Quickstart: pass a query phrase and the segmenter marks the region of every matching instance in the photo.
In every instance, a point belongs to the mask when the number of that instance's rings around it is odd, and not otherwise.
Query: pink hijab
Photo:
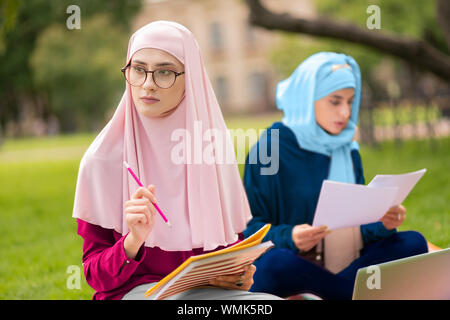
[[[222,114],[203,64],[199,47],[192,33],[182,25],[166,21],[159,21],[148,24],[135,32],[130,38],[127,57],[127,65],[135,52],[143,48],[154,48],[163,50],[171,54],[185,65],[185,95],[175,112],[164,118],[148,118],[138,113],[132,99],[130,85],[126,82],[126,90],[112,118],[89,147],[81,160],[74,201],[73,217],[116,231],[124,235],[129,231],[124,216],[124,204],[139,187],[123,165],[126,160],[144,185],[155,184],[155,194],[160,208],[173,226],[169,229],[160,216],[155,216],[155,225],[144,245],[148,247],[157,247],[167,251],[185,251],[197,248],[208,250],[237,241],[239,233],[243,231],[251,217],[250,209],[239,173],[234,152],[232,163],[196,161],[191,164],[176,164],[171,158],[174,148],[180,145],[180,140],[172,141],[171,136],[175,129],[184,129],[190,134],[193,147],[196,127],[194,123],[201,124],[201,139],[206,130],[222,133],[225,138],[225,149],[234,151]],[[205,147],[206,142],[202,138],[199,142]]]

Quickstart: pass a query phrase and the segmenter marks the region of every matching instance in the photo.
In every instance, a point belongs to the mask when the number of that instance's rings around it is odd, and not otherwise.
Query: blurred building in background
[[[200,46],[208,74],[214,88],[216,96],[224,114],[275,111],[275,102],[274,97],[275,87],[280,78],[270,63],[270,51],[276,46],[279,37],[278,33],[251,26],[248,21],[249,10],[243,0],[144,0],[143,7],[133,23],[134,31],[150,22],[158,20],[168,20],[180,23],[193,32]],[[275,12],[288,12],[297,16],[310,16],[316,14],[311,0],[292,1],[288,0],[266,0],[262,3]]]

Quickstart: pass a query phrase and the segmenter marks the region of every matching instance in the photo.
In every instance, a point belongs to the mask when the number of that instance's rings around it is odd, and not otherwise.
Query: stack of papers
[[[426,171],[426,168],[418,171],[404,174],[394,175],[377,175],[367,186],[354,184],[343,183],[327,180],[323,182],[313,222],[313,226],[327,225],[329,230],[356,226],[375,222],[381,219],[390,207],[401,204]]]
[[[191,289],[209,285],[210,280],[222,275],[234,275],[242,273],[245,267],[253,262],[267,250],[274,246],[271,241],[262,242],[262,240],[269,230],[271,225],[267,224],[251,236],[240,242],[230,247],[209,253],[190,257],[175,270],[160,281],[146,292],[145,296],[155,300],[161,300],[181,292]]]

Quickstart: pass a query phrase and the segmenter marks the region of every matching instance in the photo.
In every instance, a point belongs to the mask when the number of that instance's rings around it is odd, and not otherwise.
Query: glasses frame
[[[152,74],[152,79],[156,86],[161,89],[168,89],[172,87],[175,83],[177,79],[177,77],[185,73],[184,71],[182,72],[177,72],[169,69],[159,68],[161,69],[151,70],[147,70],[143,68],[145,73],[145,78],[142,84],[137,86],[130,83],[125,74],[126,70],[131,67],[131,62],[120,70],[123,73],[126,80],[131,86],[137,87],[141,87],[146,81],[148,76],[148,72]],[[166,88],[164,87],[160,87],[156,82],[154,76],[154,72],[158,71],[159,70],[165,70],[173,72],[175,74],[175,78],[173,82],[170,86]]]

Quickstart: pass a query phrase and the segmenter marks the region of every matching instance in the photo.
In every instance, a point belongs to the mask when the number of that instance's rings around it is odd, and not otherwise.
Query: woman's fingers
[[[309,242],[304,242],[299,245],[298,247],[301,251],[305,251],[306,252],[312,249],[318,242],[314,241],[307,241]]]
[[[227,289],[232,290],[237,290],[235,289],[244,290],[243,284],[241,287],[236,285],[237,284],[228,281],[220,280],[220,278],[216,279],[213,279],[209,282],[211,285]]]
[[[317,234],[311,237],[303,239],[300,240],[298,248],[301,250],[305,251],[309,251],[311,249],[329,233],[329,231],[324,231],[322,232]]]
[[[399,221],[405,220],[404,219],[404,215],[400,214],[395,214],[393,215],[392,215],[385,217],[385,220],[392,221],[392,222]]]
[[[141,199],[136,199],[130,200],[125,202],[125,208],[127,207],[139,205],[148,205],[146,204],[151,202],[146,198],[139,198]]]
[[[139,198],[141,199],[136,199],[130,200],[125,203],[125,208],[132,206],[147,206],[152,212],[156,213],[156,209],[152,202],[146,198]]]
[[[319,240],[321,239],[331,232],[331,231],[326,228],[322,229],[318,232],[315,233],[311,238],[311,239],[315,240]]]
[[[214,279],[210,280],[210,285],[218,286],[224,288],[229,289],[249,290],[253,283],[253,275],[257,268],[253,265],[245,267],[243,274],[234,275],[220,276]]]
[[[313,246],[327,235],[327,232],[321,232],[323,233],[319,233],[307,238],[301,239],[303,240],[302,242],[306,244],[312,243],[313,245]]]
[[[303,251],[309,251],[313,247],[323,238],[330,232],[326,226],[313,227],[307,224],[301,224],[303,225],[298,225],[293,228],[292,237],[295,244],[297,248]]]
[[[218,279],[221,280],[232,283],[236,283],[240,281],[245,281],[253,277],[254,272],[256,271],[256,267],[253,265],[249,266],[247,266],[242,274],[233,275],[223,276],[219,276]]]
[[[130,200],[125,203],[125,208],[127,208],[133,206],[147,206],[151,212],[152,214],[156,214],[156,209],[151,201],[146,198],[139,198],[141,199],[136,199]]]
[[[152,224],[153,219],[157,212],[155,207],[152,203],[156,203],[156,198],[154,195],[155,186],[151,185],[147,188],[141,187],[137,189],[135,193],[131,197],[131,199],[125,202],[125,208],[126,220],[129,226],[135,225],[139,223],[148,224]]]
[[[327,226],[321,226],[319,227],[311,227],[305,230],[304,234],[303,234],[305,238],[308,238],[313,239],[319,237],[319,238],[323,236],[327,230]]]
[[[143,222],[145,223],[150,222],[152,218],[155,214],[148,206],[144,205],[139,206],[135,205],[136,206],[130,206],[126,208],[125,212],[127,215],[127,219],[129,215],[141,215],[145,216],[146,219]]]
[[[328,227],[324,225],[323,226],[315,227],[311,227],[312,232],[312,236],[313,235],[321,234],[327,231],[328,229]]]
[[[305,230],[305,232],[302,232],[298,234],[297,239],[304,242],[307,241],[317,241],[321,239],[328,234],[328,231],[326,227],[319,227],[309,230]]]
[[[128,214],[126,217],[127,224],[131,226],[140,223],[146,224],[148,221],[147,215],[138,213],[134,213],[136,214]]]
[[[395,222],[402,221],[406,218],[406,214],[401,212],[389,212],[385,214],[385,215],[382,219],[383,221],[387,221],[395,223]]]
[[[385,215],[385,217],[391,217],[394,219],[400,220],[403,216],[404,218],[406,214],[406,209],[404,206],[400,205],[397,205],[390,208]]]
[[[390,209],[380,220],[383,224],[386,229],[391,230],[398,227],[402,224],[406,217],[406,210],[401,206],[395,206]]]
[[[132,196],[131,199],[139,199],[143,197],[144,197],[148,198],[151,202],[156,203],[157,201],[155,196],[154,195],[154,186],[152,185],[148,187],[150,188],[139,187],[136,191]],[[149,190],[153,190],[153,192],[151,191]]]
[[[406,208],[402,205],[396,205],[394,206],[393,206],[387,211],[389,212],[404,213],[402,214],[406,213]]]
[[[298,249],[302,250],[303,251],[308,251],[317,244],[318,241],[315,240],[310,238],[305,238],[307,239],[301,239],[297,244]]]
[[[326,232],[328,228],[327,226],[313,227],[309,225],[297,225],[299,226],[295,226],[293,231],[295,236],[296,237],[300,239],[301,238],[311,238],[315,236],[320,236],[325,232]]]

